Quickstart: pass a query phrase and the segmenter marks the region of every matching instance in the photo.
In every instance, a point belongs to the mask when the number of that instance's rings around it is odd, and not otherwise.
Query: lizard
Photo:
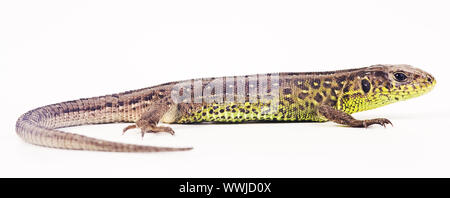
[[[184,124],[204,122],[214,123],[271,122],[290,122],[312,121],[321,122],[330,121],[350,127],[366,128],[377,123],[385,127],[393,122],[385,118],[361,120],[355,118],[350,114],[376,108],[422,95],[430,91],[436,84],[435,78],[430,74],[420,69],[405,64],[397,65],[379,64],[366,67],[324,72],[289,72],[239,76],[205,78],[171,82],[151,87],[98,97],[86,98],[39,107],[23,114],[16,122],[16,134],[26,142],[36,145],[64,149],[121,152],[141,152],[182,151],[191,150],[193,147],[164,147],[121,143],[103,140],[73,133],[63,132],[58,128],[92,124],[99,124],[123,122],[132,124],[123,129],[123,134],[126,130],[137,128],[141,130],[141,134],[166,132],[174,135],[171,127],[161,125],[160,123],[175,123]]]

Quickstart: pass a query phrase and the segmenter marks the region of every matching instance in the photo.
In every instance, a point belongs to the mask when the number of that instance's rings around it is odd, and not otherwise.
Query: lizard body
[[[367,120],[356,120],[350,114],[375,108],[399,101],[419,96],[431,90],[436,82],[433,76],[419,69],[406,65],[375,65],[370,67],[326,72],[263,74],[258,75],[197,79],[173,82],[147,88],[109,95],[65,102],[49,105],[32,110],[22,115],[16,123],[16,132],[24,141],[37,145],[57,148],[83,150],[127,152],[179,151],[193,149],[147,146],[119,143],[97,139],[81,135],[62,132],[58,128],[90,124],[125,122],[136,123],[124,129],[140,128],[143,135],[149,132],[165,132],[174,133],[170,127],[158,126],[158,122],[173,123],[221,122],[271,121],[333,121],[337,123],[353,127],[365,127],[375,124],[392,124],[389,120],[382,118]]]

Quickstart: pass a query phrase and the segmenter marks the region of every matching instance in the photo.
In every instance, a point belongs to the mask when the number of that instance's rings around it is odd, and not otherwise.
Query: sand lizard
[[[391,123],[387,118],[380,118],[365,120],[354,119],[350,114],[383,106],[394,102],[419,96],[431,90],[436,82],[433,76],[419,69],[406,65],[374,65],[368,67],[327,72],[289,73],[195,79],[168,83],[142,89],[104,96],[81,99],[39,107],[24,114],[19,118],[16,124],[16,133],[26,142],[42,146],[66,149],[124,152],[148,152],[189,150],[193,148],[182,148],[160,147],[129,144],[107,141],[57,130],[58,128],[90,124],[125,122],[136,123],[127,127],[123,131],[134,128],[140,128],[142,135],[151,132],[167,132],[174,134],[173,130],[166,126],[159,126],[159,122],[172,123],[223,122],[271,121],[275,122],[286,121],[331,121],[351,127],[367,127],[374,124],[386,125]],[[270,100],[264,101],[264,94],[275,93]],[[174,96],[184,96],[181,101],[175,101]],[[212,82],[219,82],[218,86],[211,88]],[[266,89],[262,89],[260,85],[265,85]],[[205,96],[206,91],[211,94]]]

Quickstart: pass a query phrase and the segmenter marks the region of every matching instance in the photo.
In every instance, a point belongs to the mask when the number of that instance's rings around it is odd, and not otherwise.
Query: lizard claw
[[[390,124],[393,128],[393,126],[392,121],[391,123],[388,119],[387,121],[389,125]]]
[[[364,121],[364,126],[366,127],[374,124],[378,124],[386,128],[387,123],[388,124],[392,124],[390,125],[393,126],[392,122],[385,118],[378,118],[376,119],[368,120]]]

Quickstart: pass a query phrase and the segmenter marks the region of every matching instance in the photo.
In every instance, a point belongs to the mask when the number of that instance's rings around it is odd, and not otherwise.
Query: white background
[[[211,1],[56,1],[0,1],[0,81],[1,85],[0,132],[0,177],[450,177],[449,83],[450,49],[450,4],[446,1]],[[128,124],[114,124],[68,128],[63,130],[116,141],[150,145],[193,146],[194,150],[187,152],[137,154],[57,150],[26,144],[15,133],[15,121],[22,113],[42,105],[81,98],[108,94],[155,85],[169,81],[203,77],[279,72],[322,71],[367,66],[379,63],[397,64],[404,63],[419,67],[433,74],[437,80],[436,88],[425,96],[374,110],[355,114],[359,119],[385,117],[394,122],[394,127],[373,126],[368,129],[354,129],[331,123],[226,124],[218,125],[172,125],[177,135],[161,134],[147,134],[142,141],[137,129],[121,136],[121,129]]]

